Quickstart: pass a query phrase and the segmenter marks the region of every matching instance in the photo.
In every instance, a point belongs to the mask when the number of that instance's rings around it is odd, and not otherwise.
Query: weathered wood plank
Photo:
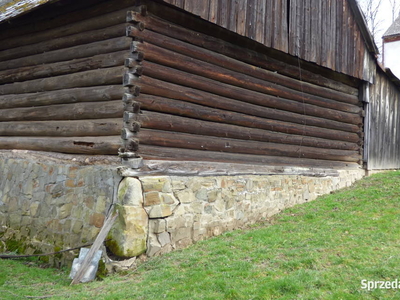
[[[219,9],[218,4],[219,3],[218,0],[210,0],[209,3],[209,15],[208,20],[211,22],[216,24],[217,23],[218,13]]]
[[[329,6],[330,12],[330,20],[331,24],[330,31],[330,40],[328,41],[328,45],[327,49],[328,53],[327,57],[328,61],[327,65],[333,70],[336,71],[337,69],[335,57],[336,49],[336,44],[337,40],[336,29],[337,24],[336,11],[337,11],[336,6],[340,4],[337,1],[333,0],[329,0],[330,8]]]
[[[149,160],[144,161],[145,166],[139,169],[132,169],[122,166],[117,168],[119,174],[123,177],[142,176],[151,175],[155,176],[159,175],[164,176],[168,175],[171,176],[226,176],[249,175],[291,175],[319,177],[328,177],[326,176],[338,177],[339,175],[338,171],[334,169],[316,168],[304,168],[273,166],[269,165],[241,164],[210,162],[203,161],[199,162],[189,161],[150,160]]]
[[[184,4],[184,8],[185,10],[190,12],[201,17],[202,18],[208,20],[209,15],[209,11],[208,0],[199,0],[195,1],[185,1]]]
[[[343,72],[342,65],[343,53],[344,49],[343,49],[345,45],[343,43],[343,8],[344,2],[337,2],[336,7],[336,38],[335,53],[334,57],[335,57],[336,70],[340,72]]]
[[[359,168],[359,165],[355,163],[330,161],[324,160],[317,160],[301,158],[293,158],[289,157],[283,158],[275,156],[238,154],[234,153],[224,153],[211,151],[193,150],[153,146],[141,145],[138,153],[146,159],[167,159],[195,161],[200,160],[222,162],[245,163],[280,166],[291,166],[308,167],[327,168],[350,169]]]
[[[320,57],[319,64],[323,65],[327,65],[328,61],[327,56],[327,46],[329,42],[330,36],[330,25],[331,27],[330,18],[330,3],[328,3],[332,0],[327,0],[325,1],[321,1],[321,41],[320,46],[318,51],[320,51]]]
[[[300,32],[300,28],[299,24],[301,15],[300,14],[300,5],[299,0],[292,0],[290,3],[290,11],[289,30],[288,53],[294,56],[295,56],[299,57],[300,53],[299,51],[300,47],[300,39],[301,37]]]
[[[371,86],[369,103],[368,104],[369,108],[373,113],[369,114],[369,136],[367,154],[367,166],[368,170],[385,169],[398,169],[400,166],[400,150],[399,146],[400,138],[399,130],[400,126],[400,98],[397,87],[391,82],[387,75],[378,69],[375,84]]]
[[[222,0],[218,0],[218,7],[217,24],[222,27],[227,28],[228,24],[230,7],[231,2],[230,1]]]
[[[246,28],[245,35],[251,39],[255,40],[256,36],[256,0],[247,0],[246,19]]]
[[[273,33],[273,26],[271,26],[273,18],[273,1],[269,0],[266,0],[266,8],[265,19],[266,17],[265,24],[265,35],[264,42],[265,46],[270,47],[271,47],[272,43]]]
[[[245,35],[246,29],[246,24],[247,6],[247,2],[244,0],[239,0],[238,7],[238,11],[236,28],[236,32],[241,35]]]
[[[227,23],[227,29],[229,29],[231,31],[236,32],[237,30],[237,22],[239,11],[239,0],[231,0],[228,14]]]
[[[100,248],[107,236],[118,215],[118,211],[115,213],[109,214],[106,218],[103,225],[92,246],[83,260],[72,281],[71,285],[79,283],[82,279],[86,273],[96,253]]]
[[[256,2],[257,8],[255,13],[256,15],[255,35],[255,39],[259,42],[263,44],[264,44],[265,40],[265,36],[266,16],[265,8],[266,4],[266,0],[257,0]]]

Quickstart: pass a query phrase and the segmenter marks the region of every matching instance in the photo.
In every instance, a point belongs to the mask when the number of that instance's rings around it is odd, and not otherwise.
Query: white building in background
[[[385,33],[382,38],[383,40],[383,64],[385,68],[390,68],[393,73],[396,77],[400,78],[400,15],[392,24]]]

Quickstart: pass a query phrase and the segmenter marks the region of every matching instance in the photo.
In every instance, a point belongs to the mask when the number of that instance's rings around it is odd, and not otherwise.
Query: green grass
[[[187,249],[149,260],[139,266],[137,270],[110,276],[101,281],[69,287],[68,270],[43,269],[20,261],[0,260],[0,299],[38,299],[44,295],[52,299],[323,299],[400,299],[400,292],[394,289],[365,291],[361,289],[361,280],[391,280],[400,279],[400,172],[390,172],[365,178],[352,187],[320,198],[312,202],[289,209],[274,217],[269,223],[259,224],[249,229],[231,232],[196,244]]]

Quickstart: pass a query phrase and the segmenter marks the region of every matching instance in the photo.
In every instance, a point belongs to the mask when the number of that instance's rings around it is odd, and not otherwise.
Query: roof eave
[[[364,15],[361,9],[356,0],[348,0],[349,5],[352,10],[355,17],[356,23],[357,23],[362,35],[366,45],[369,52],[374,54],[377,55],[379,54],[379,50],[377,46],[367,25],[367,23]]]

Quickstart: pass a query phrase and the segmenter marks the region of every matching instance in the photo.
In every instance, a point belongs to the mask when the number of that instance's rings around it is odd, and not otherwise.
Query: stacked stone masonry
[[[110,209],[119,210],[119,217],[111,230],[106,243],[113,254],[123,258],[135,257],[143,254],[153,256],[183,248],[198,241],[235,229],[244,227],[266,219],[288,207],[313,200],[320,195],[348,186],[364,176],[365,171],[360,169],[331,172],[327,175],[311,176],[294,174],[264,175],[204,176],[150,176],[120,177],[117,172],[118,162],[90,163],[89,158],[79,161],[70,156],[61,160],[29,153],[23,155],[19,152],[0,152],[0,252],[16,251],[27,254],[35,253],[50,253],[55,251],[77,247],[94,241]],[[69,265],[77,251],[65,253],[61,256],[51,256],[50,262],[56,265]]]
[[[101,165],[80,165],[72,161],[54,162],[42,160],[22,158],[14,155],[1,156],[0,163],[1,176],[0,181],[0,252],[13,251],[18,250],[26,254],[39,253],[47,253],[70,248],[93,242],[103,224],[104,219],[113,202],[115,190],[121,179],[113,167]],[[54,261],[54,265],[63,265],[71,260],[76,253],[67,253],[58,257],[63,261]],[[57,259],[57,256],[50,256],[51,259]]]
[[[241,228],[266,219],[288,207],[313,200],[319,196],[350,185],[364,176],[364,170],[338,171],[338,176],[316,177],[296,175],[256,175],[199,177],[177,176],[154,176],[134,178],[126,177],[121,185],[129,185],[136,188],[136,192],[129,191],[130,198],[140,198],[143,202],[143,208],[147,213],[148,221],[146,255],[151,256],[158,255],[182,248],[201,240],[214,236],[233,229]],[[138,239],[144,239],[145,235],[139,234]],[[131,240],[136,238],[126,236],[125,240]],[[123,239],[119,238],[118,244],[123,244]],[[125,248],[129,250],[130,246],[125,244]],[[135,254],[140,255],[144,249]],[[125,231],[129,235],[134,233]]]

